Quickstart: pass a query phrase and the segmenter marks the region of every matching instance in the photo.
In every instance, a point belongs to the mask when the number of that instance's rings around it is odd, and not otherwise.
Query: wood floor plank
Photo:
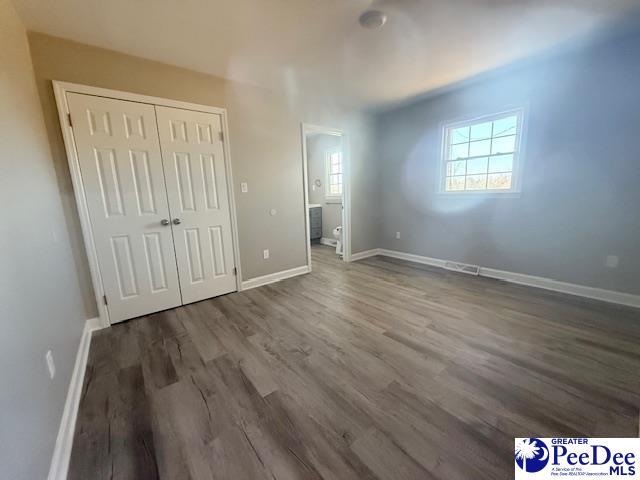
[[[204,305],[198,304],[192,304],[177,310],[178,317],[181,321],[191,341],[198,351],[203,361],[207,362],[224,354],[225,350],[217,337],[209,327],[206,319],[208,312],[204,310]]]
[[[119,370],[118,385],[119,401],[116,407],[121,410],[118,414],[110,423],[110,432],[112,439],[110,443],[110,455],[114,458],[111,478],[116,479],[142,478],[149,479],[158,478],[157,461],[151,421],[151,412],[145,390],[143,373],[140,366],[134,366]]]
[[[145,375],[148,381],[153,383],[156,388],[162,388],[178,381],[178,376],[171,358],[168,348],[168,344],[173,339],[164,339],[149,343],[145,343],[140,347],[143,351],[142,364]]]
[[[381,480],[426,480],[434,478],[382,432],[378,430],[373,430],[356,440],[351,447],[354,452],[374,473]]]
[[[345,264],[326,246],[312,248],[313,271],[307,275],[135,319],[94,334],[84,381],[69,474],[70,479],[167,479],[171,480],[334,479],[384,479],[495,480],[512,478],[514,436],[637,436],[640,422],[640,311],[383,257]]]

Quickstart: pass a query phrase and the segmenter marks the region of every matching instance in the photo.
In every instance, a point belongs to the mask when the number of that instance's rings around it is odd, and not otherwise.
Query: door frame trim
[[[67,100],[66,93],[75,93],[160,106],[169,107],[200,112],[217,114],[221,116],[224,156],[230,211],[233,249],[236,272],[236,288],[239,292],[242,288],[241,277],[242,279],[239,244],[237,214],[231,160],[229,133],[226,109],[169,99],[91,86],[53,80],[53,86],[61,129],[79,215],[85,250],[88,260],[98,313],[101,326],[106,327],[111,325],[108,309],[103,300],[105,294],[93,234],[87,201],[75,144],[74,132],[68,120],[70,111]]]
[[[351,161],[350,142],[348,133],[342,129],[303,122],[301,122],[301,130],[303,181],[305,220],[305,233],[307,256],[307,265],[311,271],[311,255],[310,232],[309,215],[308,210],[309,204],[308,181],[308,162],[306,142],[307,135],[314,133],[319,133],[338,136],[342,138],[343,185],[343,193],[342,197],[343,207],[342,213],[343,239],[343,259],[346,263],[351,261]]]

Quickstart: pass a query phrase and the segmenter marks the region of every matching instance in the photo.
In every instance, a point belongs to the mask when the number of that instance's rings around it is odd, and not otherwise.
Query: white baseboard
[[[378,254],[385,256],[406,260],[411,261],[417,263],[429,265],[437,267],[444,268],[446,260],[412,254],[390,250],[384,249],[380,249]]]
[[[542,277],[505,271],[482,267],[479,274],[483,276],[506,281],[512,283],[540,288],[608,302],[639,308],[640,308],[640,296],[626,293],[602,289],[564,282]]]
[[[321,244],[330,246],[335,247],[337,243],[337,241],[336,239],[332,239],[323,237],[319,240]]]
[[[103,328],[98,317],[86,320],[79,346],[73,371],[58,432],[48,476],[48,480],[66,480],[69,466],[77,416],[91,341],[92,332]]]
[[[380,249],[376,248],[377,249],[373,249],[360,252],[353,254],[351,254],[350,259],[350,261],[356,261],[371,257],[373,256],[380,255]]]
[[[245,290],[265,285],[296,276],[309,273],[311,270],[308,265],[298,267],[254,278],[242,282],[241,289]]]
[[[578,296],[637,308],[640,308],[640,295],[636,295],[559,281],[547,278],[489,268],[481,267],[479,275],[491,278],[498,279],[512,283],[534,287]],[[443,268],[446,260],[412,254],[384,249],[374,249],[354,255],[364,255],[358,259],[376,255],[381,255],[433,266]]]

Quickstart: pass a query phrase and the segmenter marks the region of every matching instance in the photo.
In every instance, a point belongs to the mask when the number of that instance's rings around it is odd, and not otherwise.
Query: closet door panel
[[[74,136],[100,270],[108,302],[109,317],[112,323],[180,305],[181,300],[171,227],[161,221],[170,219],[154,106],[144,104],[68,92],[67,97],[72,120]]]
[[[188,303],[235,291],[236,286],[231,228],[231,220],[223,143],[220,136],[222,123],[220,115],[157,106],[156,111],[170,208],[173,221],[172,225],[183,303]]]

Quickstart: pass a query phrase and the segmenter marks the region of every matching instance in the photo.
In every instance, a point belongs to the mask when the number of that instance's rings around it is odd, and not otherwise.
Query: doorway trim
[[[221,116],[224,156],[228,190],[234,260],[236,265],[236,290],[241,291],[242,278],[238,235],[237,218],[226,109],[151,96],[53,80],[53,86],[61,129],[79,215],[85,250],[87,255],[100,323],[102,327],[109,327],[111,324],[107,307],[104,302],[104,288],[98,261],[97,251],[94,242],[89,211],[76,150],[73,129],[70,123],[70,112],[67,100],[67,93],[76,93],[114,99],[201,112],[217,114]]]
[[[303,175],[304,204],[305,226],[305,235],[307,255],[307,265],[311,270],[311,253],[310,234],[309,213],[308,170],[308,162],[306,140],[308,134],[319,133],[338,136],[342,138],[343,185],[343,191],[342,200],[343,204],[342,215],[343,237],[343,261],[347,262],[351,262],[351,163],[349,137],[347,133],[342,129],[303,122],[301,128]]]

